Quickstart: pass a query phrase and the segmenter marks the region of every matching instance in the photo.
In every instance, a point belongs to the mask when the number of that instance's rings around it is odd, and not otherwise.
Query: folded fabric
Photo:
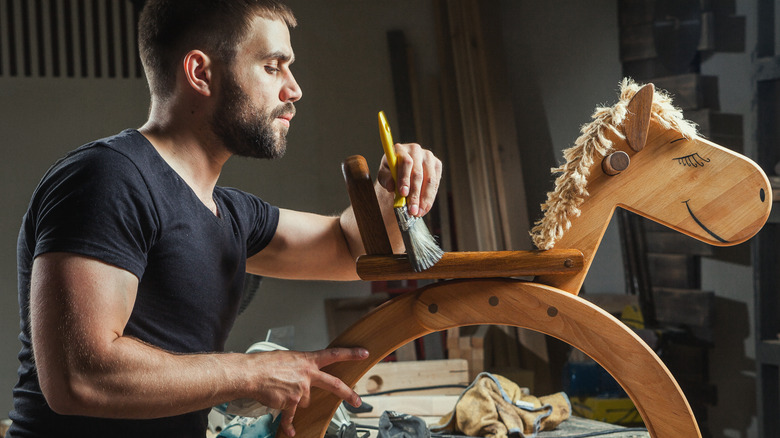
[[[271,414],[267,414],[257,418],[239,417],[234,418],[219,434],[217,438],[274,438],[276,432],[281,420],[281,415],[277,415],[275,420]]]
[[[384,411],[380,417],[378,427],[379,430],[378,435],[379,438],[430,438],[431,434],[426,424],[421,418],[406,414],[400,413],[393,411]]]
[[[571,415],[571,405],[567,395],[563,392],[537,398],[503,376],[482,372],[461,395],[457,402],[454,411],[443,417],[437,425],[430,427],[433,433],[460,433],[470,436],[496,438],[504,438],[511,435],[526,438],[533,438],[540,430],[552,430]]]

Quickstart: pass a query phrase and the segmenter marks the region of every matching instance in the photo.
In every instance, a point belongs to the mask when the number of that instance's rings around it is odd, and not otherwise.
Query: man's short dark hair
[[[152,95],[162,98],[168,97],[173,91],[177,69],[183,56],[190,50],[199,49],[215,59],[230,64],[234,58],[236,46],[245,35],[252,19],[256,16],[281,21],[291,28],[298,24],[290,8],[276,0],[148,0],[141,14],[139,22],[139,47],[142,60]]]

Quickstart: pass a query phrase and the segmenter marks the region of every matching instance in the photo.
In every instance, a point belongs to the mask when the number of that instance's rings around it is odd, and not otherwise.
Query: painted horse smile
[[[685,204],[689,214],[694,221],[706,232],[715,239],[720,242],[725,244],[730,243],[713,232],[708,228],[698,219],[689,205],[690,200],[691,199],[681,202]]]

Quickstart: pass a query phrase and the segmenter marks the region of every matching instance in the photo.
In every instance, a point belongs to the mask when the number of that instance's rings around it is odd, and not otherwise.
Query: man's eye
[[[267,73],[272,74],[279,73],[281,70],[278,68],[271,66],[265,66],[265,69]]]

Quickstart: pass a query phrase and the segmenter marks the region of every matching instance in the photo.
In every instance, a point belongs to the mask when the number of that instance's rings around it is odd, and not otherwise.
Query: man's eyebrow
[[[286,62],[292,64],[295,60],[295,56],[287,52],[281,51],[275,51],[273,52],[268,52],[261,55],[259,59],[272,59],[277,60],[282,62]]]

